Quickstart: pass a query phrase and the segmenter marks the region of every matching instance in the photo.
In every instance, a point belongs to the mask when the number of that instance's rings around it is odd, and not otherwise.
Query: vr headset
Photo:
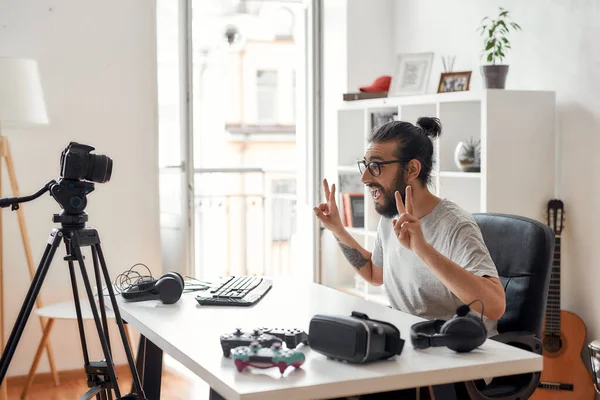
[[[317,314],[310,321],[308,337],[309,344],[312,349],[330,358],[351,363],[365,363],[388,358],[401,354],[405,342],[400,336],[400,331],[393,325],[385,321],[373,320],[363,313],[353,311],[350,316],[334,316]]]

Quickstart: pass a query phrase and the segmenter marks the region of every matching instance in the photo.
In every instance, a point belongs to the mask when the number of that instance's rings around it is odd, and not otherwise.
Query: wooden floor
[[[164,370],[162,381],[161,399],[170,400],[208,400],[208,385],[198,379],[192,379],[171,370]],[[57,388],[48,378],[38,382],[35,381],[29,393],[28,399],[61,400],[69,400],[78,399],[89,390],[84,378],[69,377],[65,379],[61,379],[61,383]],[[131,377],[126,374],[117,372],[119,385],[123,396],[131,391]],[[18,383],[8,385],[8,400],[19,400],[23,387]]]

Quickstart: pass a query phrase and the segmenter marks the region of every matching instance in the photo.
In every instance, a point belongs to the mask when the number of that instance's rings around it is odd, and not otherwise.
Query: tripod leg
[[[66,259],[68,263],[70,278],[72,287],[77,318],[83,357],[84,359],[84,365],[89,365],[89,358],[85,336],[85,330],[82,317],[81,306],[80,302],[74,265],[73,260],[73,256],[71,252],[71,246],[67,243],[65,243],[67,255]]]
[[[74,243],[70,240],[72,253],[77,258],[81,271],[86,292],[90,303],[90,307],[93,315],[98,334],[105,358],[108,369],[110,379],[113,384],[115,394],[117,398],[121,397],[119,386],[116,377],[113,360],[102,328],[100,318],[97,310],[88,276],[81,251],[79,247],[79,243]]]
[[[133,383],[135,387],[136,393],[144,397],[145,397],[144,393],[132,354],[131,348],[129,347],[127,337],[116,299],[111,281],[101,247],[99,243],[92,246],[96,248],[104,277],[110,297],[112,308],[115,315],[115,319],[119,330],[124,347],[126,355],[132,375]]]
[[[57,248],[63,235],[61,230],[53,229],[49,239],[41,261],[30,286],[23,304],[11,333],[4,351],[0,360],[0,384],[3,382],[9,366],[28,319],[32,310],[33,306],[41,288],[46,275],[48,271]]]
[[[30,279],[33,279],[34,273],[34,260],[32,254],[31,245],[24,214],[23,205],[16,210],[27,263]],[[8,139],[7,137],[4,143],[5,148],[3,149],[6,160],[6,164],[12,191],[14,197],[20,197],[14,163]],[[45,347],[50,368],[54,381],[55,386],[59,386],[59,381],[58,372],[55,365],[53,351],[49,340],[47,341]],[[39,319],[43,333],[46,329],[47,321],[41,317]],[[38,309],[43,307],[42,301],[40,297],[38,297],[36,303]]]
[[[109,351],[113,352],[112,351],[110,342],[109,331],[107,322],[105,305],[104,300],[104,295],[102,287],[102,283],[98,261],[98,256],[95,245],[91,246],[95,277],[97,286],[97,290],[99,301],[99,306],[101,314],[104,331],[108,345]]]

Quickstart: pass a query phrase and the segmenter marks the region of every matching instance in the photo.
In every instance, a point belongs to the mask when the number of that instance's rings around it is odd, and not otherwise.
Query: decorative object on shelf
[[[461,72],[450,72],[441,74],[440,81],[438,87],[438,93],[442,93],[462,91],[468,91],[470,83],[471,75],[471,71],[465,71]]]
[[[393,97],[397,96],[422,94],[426,93],[434,55],[433,51],[423,53],[407,53],[398,55],[396,67],[393,77],[391,81],[388,93],[388,97]]]
[[[379,93],[388,92],[392,78],[388,75],[384,75],[375,79],[375,81],[370,85],[366,86],[362,86],[359,88],[360,92],[370,92]]]
[[[445,56],[441,56],[443,68],[445,73],[449,72],[453,72],[453,68],[456,56],[454,55],[449,55]]]
[[[464,142],[460,141],[455,149],[454,158],[458,168],[465,172],[480,172],[481,151],[480,146],[480,139],[475,140],[471,137],[470,139]]]
[[[588,346],[591,364],[591,368],[595,387],[596,391],[600,394],[600,340],[593,340]]]
[[[363,228],[364,226],[364,193],[342,193],[343,221],[344,225],[348,227]]]
[[[361,92],[357,93],[347,93],[343,94],[343,101],[350,101],[370,99],[381,98],[385,98],[389,95],[388,94],[387,92]]]
[[[371,129],[372,131],[377,129],[386,123],[398,120],[398,112],[373,112],[371,115]]]
[[[391,80],[391,76],[387,75],[383,75],[375,79],[370,85],[366,86],[361,86],[359,89],[360,93],[347,93],[343,95],[343,101],[349,101],[367,99],[387,97],[390,84]]]
[[[509,33],[509,26],[514,30],[521,30],[521,27],[510,18],[508,11],[499,6],[499,14],[497,19],[492,19],[489,17],[484,17],[478,30],[484,38],[484,48],[482,51],[482,55],[486,54],[486,61],[492,65],[482,65],[481,72],[484,78],[485,88],[491,88],[504,89],[509,66],[502,64],[497,64],[497,62],[501,63],[506,56],[506,50],[511,48],[510,43],[506,35]]]

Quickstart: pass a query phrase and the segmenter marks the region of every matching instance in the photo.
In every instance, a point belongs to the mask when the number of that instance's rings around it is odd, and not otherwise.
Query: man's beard
[[[398,175],[393,186],[392,186],[391,190],[386,190],[379,185],[374,184],[372,187],[377,187],[382,194],[379,203],[375,203],[375,210],[381,215],[389,219],[393,218],[398,215],[395,197],[395,192],[399,190],[403,203],[405,204],[406,183],[404,177],[404,170],[399,169]]]

